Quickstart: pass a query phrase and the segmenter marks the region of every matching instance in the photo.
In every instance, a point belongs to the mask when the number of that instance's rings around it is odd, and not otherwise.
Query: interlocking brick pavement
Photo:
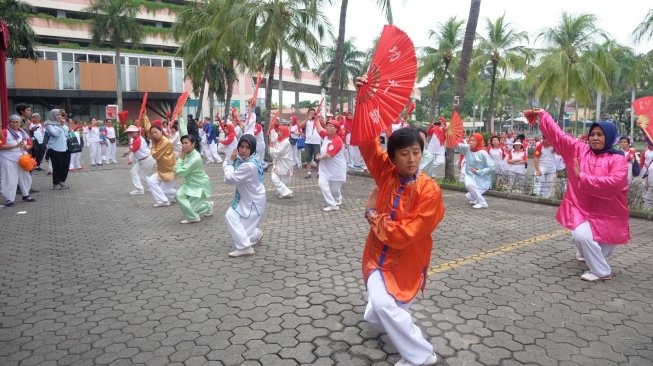
[[[34,174],[37,203],[22,203],[0,210],[0,365],[299,365],[391,365],[400,358],[385,334],[380,334],[361,319],[367,297],[359,264],[368,227],[362,216],[363,206],[373,183],[369,178],[351,175],[343,188],[344,202],[340,212],[326,212],[315,178],[305,180],[300,170],[293,181],[294,199],[278,200],[268,179],[268,209],[262,225],[265,237],[253,257],[228,258],[232,245],[223,218],[234,189],[223,184],[221,166],[206,165],[214,186],[215,216],[193,225],[181,225],[178,207],[154,208],[150,195],[133,196],[126,163],[69,174],[70,190],[50,191],[51,180],[43,174]],[[651,222],[631,219],[632,244],[618,248],[611,261],[616,277],[611,281],[591,285],[578,279],[586,268],[574,259],[574,245],[553,219],[555,207],[489,197],[489,210],[472,210],[464,201],[463,193],[443,190],[447,213],[436,232],[431,274],[424,294],[413,305],[410,311],[448,365],[653,365],[653,255]]]

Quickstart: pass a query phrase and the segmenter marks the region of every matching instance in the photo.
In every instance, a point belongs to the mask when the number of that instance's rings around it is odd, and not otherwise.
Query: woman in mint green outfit
[[[196,138],[191,135],[181,136],[182,149],[179,159],[176,164],[174,170],[176,177],[183,178],[184,184],[176,191],[175,198],[185,219],[181,220],[182,225],[201,221],[201,216],[207,217],[213,215],[213,202],[208,201],[208,197],[212,194],[212,187],[203,165],[203,160],[199,153],[195,150]]]

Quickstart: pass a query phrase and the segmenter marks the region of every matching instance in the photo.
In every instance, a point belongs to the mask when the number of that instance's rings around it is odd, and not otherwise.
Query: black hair
[[[393,159],[396,150],[403,149],[416,144],[420,144],[420,150],[424,150],[424,142],[419,134],[418,130],[408,127],[404,127],[406,128],[401,128],[393,132],[387,141],[387,152],[389,157]]]
[[[422,133],[425,135],[423,136],[428,136],[427,133],[426,129],[422,127],[418,127],[417,129],[416,127],[418,134]],[[420,134],[420,138],[421,140],[421,136]],[[425,144],[425,141],[424,142]]]
[[[519,134],[517,134],[517,138],[521,140],[523,142],[524,142],[526,137],[525,134],[521,133]]]
[[[624,135],[625,136],[621,136],[619,139],[619,143],[621,140],[625,140],[623,139],[627,140],[627,141],[630,146],[631,141],[629,137]]]
[[[163,132],[162,126],[159,126],[158,124],[156,125],[151,125],[150,130],[153,128],[155,128],[162,132]]]
[[[194,135],[185,135],[180,138],[180,141],[183,141],[185,139],[189,140],[192,144],[196,144],[197,141]]]
[[[499,139],[499,143],[500,143],[500,139],[499,136],[495,135],[492,135],[489,140],[489,142],[488,140],[490,146],[492,145],[492,141],[495,137],[498,141]]]
[[[312,112],[310,111],[316,112],[315,108],[312,108],[312,107],[308,109],[308,113]]]
[[[20,115],[22,115],[22,114],[27,108],[31,108],[31,106],[25,103],[18,103],[15,107],[16,112]]]

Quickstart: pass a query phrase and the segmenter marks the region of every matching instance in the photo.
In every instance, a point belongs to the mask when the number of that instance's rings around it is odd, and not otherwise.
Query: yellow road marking
[[[568,232],[567,228],[556,231],[520,241],[502,246],[497,248],[486,250],[473,255],[463,257],[452,261],[446,262],[434,267],[430,268],[428,274],[429,276],[433,274],[447,271],[465,265],[477,262],[484,259],[496,256],[500,254],[507,253],[533,244],[542,241],[554,238],[562,235]]]

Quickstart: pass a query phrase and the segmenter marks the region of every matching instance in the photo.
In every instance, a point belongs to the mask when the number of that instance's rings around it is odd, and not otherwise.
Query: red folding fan
[[[648,140],[653,142],[653,96],[647,96],[635,100],[632,104],[634,110],[637,117],[637,123],[642,129],[648,138]]]
[[[409,119],[411,114],[414,110],[415,108],[415,104],[414,102],[410,102],[407,109],[405,114],[405,118],[403,119],[407,120]]]
[[[246,125],[248,120],[249,121],[251,114],[252,109],[256,102],[258,94],[258,92],[262,79],[262,73],[258,72],[257,76],[257,80],[253,96],[249,104],[248,112],[247,117],[247,121],[245,121]]]
[[[395,121],[405,107],[414,87],[417,68],[417,61],[413,44],[407,34],[395,26],[391,25],[385,25],[367,74],[367,83],[359,87],[356,99],[356,108],[353,120],[351,144],[356,145],[374,140]]]
[[[463,122],[458,112],[454,111],[450,122],[446,126],[445,131],[446,147],[451,148],[456,147],[464,133],[464,129]]]

